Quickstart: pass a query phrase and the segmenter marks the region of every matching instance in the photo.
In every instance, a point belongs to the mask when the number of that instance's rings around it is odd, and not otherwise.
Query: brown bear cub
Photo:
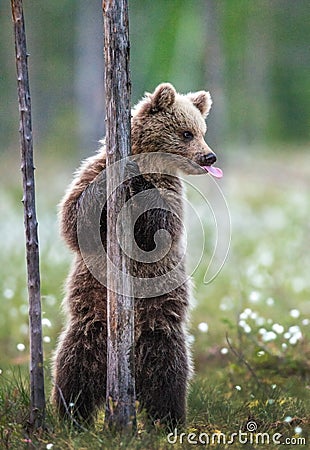
[[[185,273],[183,231],[183,188],[178,173],[199,174],[208,172],[217,177],[221,177],[221,170],[211,166],[217,158],[204,141],[206,129],[205,120],[212,103],[209,93],[204,91],[182,95],[178,94],[171,84],[165,83],[158,86],[153,94],[148,94],[133,108],[131,129],[132,153],[135,161],[128,164],[128,172],[131,178],[128,189],[128,200],[133,200],[138,211],[133,231],[134,243],[143,256],[132,258],[131,275],[138,281],[135,290],[135,374],[137,399],[151,420],[166,424],[171,427],[184,423],[186,415],[186,394],[191,371],[191,363],[186,332],[187,312],[189,304],[189,284]],[[105,188],[106,153],[104,144],[99,152],[85,161],[77,173],[62,202],[60,212],[62,236],[76,257],[67,284],[65,304],[67,316],[67,325],[60,338],[54,360],[54,379],[53,400],[62,418],[71,415],[77,420],[89,424],[93,421],[99,408],[105,404],[106,376],[106,345],[107,337],[106,288],[100,277],[96,276],[88,263],[88,259],[92,254],[92,234],[90,226],[95,211],[100,210],[98,225],[102,254],[106,245],[106,209],[101,195]],[[148,158],[138,159],[145,155],[155,156],[148,165]],[[101,272],[105,271],[106,263],[101,261]],[[93,253],[98,253],[97,245]]]

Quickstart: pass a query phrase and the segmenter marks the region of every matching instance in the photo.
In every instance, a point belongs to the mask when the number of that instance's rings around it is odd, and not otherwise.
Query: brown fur
[[[94,210],[101,208],[100,199],[102,184],[93,182],[104,171],[106,162],[104,145],[96,155],[86,160],[78,171],[61,204],[60,214],[61,222],[61,233],[67,244],[75,254],[75,260],[68,280],[65,304],[67,315],[67,326],[60,338],[54,360],[54,380],[53,399],[61,416],[66,417],[69,411],[79,420],[91,423],[97,410],[104,405],[106,385],[106,289],[89,271],[82,256],[77,235],[77,215],[82,216],[85,228],[90,221]],[[147,252],[154,250],[154,233],[160,229],[166,229],[171,237],[171,250],[161,260],[151,263],[133,262],[132,275],[142,277],[155,277],[166,273],[180,262],[183,251],[182,242],[183,194],[182,185],[177,176],[179,168],[187,173],[202,173],[201,165],[206,165],[206,158],[211,152],[203,137],[206,131],[205,120],[211,106],[210,94],[202,91],[185,96],[177,94],[173,86],[167,83],[158,86],[153,94],[147,94],[133,110],[132,129],[132,155],[160,152],[183,156],[188,159],[183,163],[170,164],[170,174],[150,173],[143,176],[138,174],[130,186],[130,195],[154,189],[157,208],[148,210],[136,221],[134,233],[137,245]],[[189,299],[189,285],[185,282],[169,292],[149,298],[135,298],[135,339],[136,391],[141,407],[145,408],[150,418],[168,423],[172,426],[185,421],[186,409],[186,392],[191,370],[191,364],[186,338],[186,324]],[[106,246],[106,211],[103,207],[100,224],[102,244]],[[156,170],[149,167],[149,172],[160,172],[161,159],[159,157]],[[184,264],[180,264],[177,274],[184,277]],[[192,136],[185,136],[183,132],[191,132]],[[148,196],[146,202],[153,202]]]

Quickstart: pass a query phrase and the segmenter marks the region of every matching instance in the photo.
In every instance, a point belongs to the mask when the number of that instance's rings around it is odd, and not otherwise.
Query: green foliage
[[[199,1],[191,2],[180,0],[169,2],[162,0],[155,2],[149,0],[145,2],[136,1],[132,3],[131,13],[132,59],[133,97],[135,101],[141,97],[141,93],[154,89],[156,85],[164,81],[175,83],[177,89],[187,91],[189,87],[193,91],[200,88],[204,83],[204,66],[205,36],[203,14],[203,2]],[[188,67],[196,67],[194,71],[184,70],[184,63]],[[139,42],[140,36],[144,36],[143,46]]]

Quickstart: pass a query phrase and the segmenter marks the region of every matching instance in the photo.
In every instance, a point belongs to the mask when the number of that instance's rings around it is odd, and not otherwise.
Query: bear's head
[[[198,174],[208,172],[215,176],[221,176],[221,170],[210,166],[216,161],[216,156],[203,139],[206,132],[206,125],[205,120],[210,110],[212,102],[209,92],[201,91],[184,95],[178,94],[173,86],[169,83],[163,83],[158,86],[152,94],[147,93],[143,99],[135,106],[132,112],[132,154],[159,152],[176,156],[172,159],[175,163],[177,168],[188,174]],[[179,156],[184,158],[175,158]]]

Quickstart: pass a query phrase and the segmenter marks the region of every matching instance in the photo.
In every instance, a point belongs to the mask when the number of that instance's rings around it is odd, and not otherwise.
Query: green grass
[[[202,219],[206,235],[206,251],[194,274],[196,303],[191,315],[190,330],[194,360],[195,372],[189,395],[187,433],[224,433],[227,438],[239,430],[246,430],[247,421],[255,421],[258,427],[257,432],[281,433],[282,438],[295,438],[286,448],[307,448],[296,440],[302,438],[308,439],[310,420],[309,382],[310,292],[309,218],[310,206],[309,188],[310,156],[305,152],[288,149],[287,153],[253,152],[249,156],[234,151],[234,160],[227,160],[224,179],[220,181],[231,215],[232,231],[231,248],[226,262],[218,276],[209,285],[203,282],[216,233],[209,208],[194,191],[189,190],[190,197]],[[0,254],[0,291],[2,295],[0,306],[0,449],[34,448],[73,449],[124,448],[140,449],[193,448],[186,436],[173,445],[168,443],[165,432],[159,428],[150,432],[145,429],[140,417],[138,434],[133,438],[114,436],[103,430],[103,420],[101,416],[95,430],[77,433],[58,422],[49,403],[47,410],[47,431],[28,438],[26,433],[29,401],[27,368],[29,348],[22,205],[18,161],[0,160],[1,179],[4,187],[0,193],[2,250]],[[71,177],[72,169],[59,169],[60,165],[43,160],[37,163],[37,204],[41,257],[42,297],[45,365],[47,394],[51,386],[49,363],[62,323],[61,306],[64,282],[72,257],[58,237],[56,206]],[[188,229],[191,233],[188,252],[195,257],[199,255],[202,243],[197,224],[193,219]],[[224,444],[220,442],[211,448],[283,448],[285,445],[246,443]],[[199,183],[211,195],[210,182],[200,177]],[[286,163],[294,153],[293,162]]]

